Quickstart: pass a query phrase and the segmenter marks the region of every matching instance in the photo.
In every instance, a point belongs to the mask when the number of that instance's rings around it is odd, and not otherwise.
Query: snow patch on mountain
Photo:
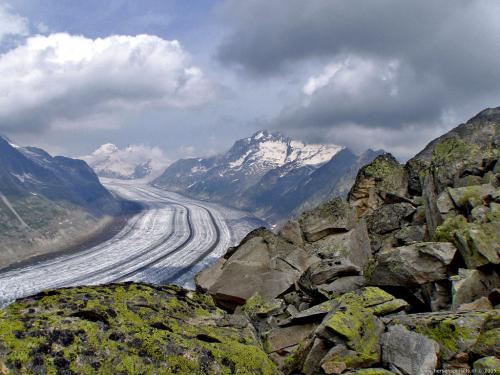
[[[151,179],[159,176],[170,163],[171,163],[160,148],[141,145],[130,145],[121,149],[112,143],[108,143],[101,146],[91,154],[86,156],[80,157],[84,160],[92,167],[98,176],[103,177],[123,179],[129,180],[132,179]]]
[[[236,142],[226,157],[226,170],[241,170],[246,169],[251,173],[257,173],[280,167],[292,163],[297,167],[308,165],[311,166],[318,166],[327,162],[344,147],[331,144],[307,144],[301,141],[287,138],[279,133],[270,133],[264,130],[256,133],[252,136]]]

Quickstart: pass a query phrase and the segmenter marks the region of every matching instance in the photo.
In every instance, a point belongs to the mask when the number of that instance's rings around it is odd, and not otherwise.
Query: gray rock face
[[[268,332],[265,346],[268,353],[274,352],[292,347],[298,344],[302,341],[309,336],[310,333],[314,330],[315,326],[314,324],[305,324],[301,325],[297,325],[281,328],[275,328]]]
[[[500,278],[496,272],[484,272],[479,270],[459,269],[459,274],[452,278],[452,306],[455,310],[464,304],[470,303],[481,297],[488,296],[491,290],[500,287]]]
[[[304,241],[300,225],[297,221],[293,220],[289,220],[280,230],[279,235],[291,243],[298,246],[304,246]]]
[[[382,358],[383,362],[389,365],[390,369],[398,373],[410,375],[426,375],[434,373],[437,366],[439,349],[439,345],[434,341],[422,335],[409,331],[404,326],[398,325],[389,327],[388,333],[384,333],[381,340],[382,346]]]
[[[328,298],[332,298],[361,288],[365,283],[365,278],[362,276],[347,276],[335,280],[328,284],[320,285],[317,290],[322,294]]]
[[[468,207],[472,208],[481,205],[490,201],[495,201],[500,199],[500,190],[496,189],[490,184],[482,184],[480,185],[468,186],[466,187],[450,188],[448,190],[450,196],[456,206],[462,208]]]
[[[306,245],[306,249],[312,253],[323,259],[332,259],[340,257],[345,258],[360,267],[364,267],[372,258],[372,253],[370,245],[370,241],[364,219],[361,219],[352,230],[344,233],[334,234],[327,236],[320,240]]]
[[[215,282],[208,288],[208,292],[212,295],[216,302],[222,306],[233,309],[238,305],[244,304],[246,300],[256,293],[266,300],[271,300],[287,290],[291,286],[298,281],[303,272],[319,259],[306,253],[303,249],[289,243],[265,229],[261,229],[254,232],[246,238],[224,264]]]
[[[370,233],[385,234],[400,228],[402,227],[404,219],[410,216],[415,211],[415,207],[408,203],[401,203],[387,204],[376,210],[368,217],[367,222]]]
[[[209,289],[218,279],[221,276],[223,267],[226,262],[226,259],[220,257],[215,264],[207,268],[199,273],[195,276],[195,282],[197,289],[202,292],[207,292]]]
[[[425,235],[426,227],[422,225],[410,225],[412,226],[407,226],[399,230],[394,236],[398,243],[402,245],[408,245],[413,243],[420,242],[424,241]]]
[[[407,174],[404,168],[392,155],[387,153],[379,156],[360,170],[353,186],[348,196],[348,200],[356,209],[358,215],[360,216],[366,212],[370,212],[380,207],[384,201],[385,195],[388,193],[395,196],[404,197],[407,195]]]
[[[394,315],[381,318],[387,326],[402,325],[409,329],[414,330],[438,343],[440,347],[439,357],[442,362],[447,362],[451,360],[461,353],[472,353],[477,356],[482,356],[499,355],[499,350],[497,342],[498,332],[500,328],[500,311],[496,310],[487,310],[483,311],[470,311],[456,312],[444,311],[432,313],[426,313],[403,315]]]
[[[416,286],[439,280],[445,280],[448,276],[448,266],[452,261],[457,250],[451,243],[441,243],[429,242],[415,244],[391,249],[378,255],[374,266],[369,275],[366,275],[372,285],[401,286]]]
[[[350,262],[349,260],[341,258],[334,259],[322,260],[319,262],[312,264],[302,276],[298,282],[307,289],[312,290],[317,286],[329,283],[341,277],[348,276],[355,276],[360,274],[361,269]]]
[[[339,198],[336,198],[331,201],[323,204],[314,210],[304,213],[300,219],[299,222],[306,239],[311,242],[317,241],[325,237],[330,234],[349,231],[355,226],[357,219],[354,209],[350,207],[348,203]]]

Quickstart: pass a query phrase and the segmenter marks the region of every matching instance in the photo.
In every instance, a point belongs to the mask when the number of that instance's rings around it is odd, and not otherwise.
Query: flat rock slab
[[[266,336],[266,351],[269,353],[275,352],[287,348],[292,347],[298,344],[310,335],[316,326],[315,324],[304,324],[302,325],[295,325],[282,328],[275,328],[268,332]]]
[[[208,289],[209,293],[219,305],[230,310],[239,305],[243,305],[249,298],[256,294],[269,301],[279,296],[297,282],[305,270],[320,259],[309,254],[303,249],[294,245],[265,229],[260,229],[251,233],[232,253],[214,277],[216,279]]]

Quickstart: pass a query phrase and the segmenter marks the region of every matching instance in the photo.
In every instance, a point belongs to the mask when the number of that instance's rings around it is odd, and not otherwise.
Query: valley
[[[79,252],[68,253],[0,273],[0,305],[44,290],[77,285],[93,285],[121,281],[141,281],[153,283],[174,283],[190,287],[194,275],[216,259],[223,255],[228,247],[238,242],[248,230],[257,224],[242,212],[186,198],[180,195],[131,181],[106,180],[105,186],[120,197],[141,203],[146,209],[131,217],[121,231],[107,241]]]

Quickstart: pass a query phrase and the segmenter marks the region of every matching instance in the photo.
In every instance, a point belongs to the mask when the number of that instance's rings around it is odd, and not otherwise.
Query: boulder
[[[267,352],[270,353],[280,351],[284,349],[293,347],[297,345],[310,335],[316,326],[313,324],[304,324],[302,325],[295,325],[282,328],[275,328],[266,333],[264,346]]]
[[[223,258],[219,258],[216,263],[209,267],[203,270],[196,275],[194,281],[195,281],[196,289],[201,292],[207,292],[210,287],[216,282],[222,273],[222,269],[226,261],[227,260]]]
[[[400,246],[412,244],[418,242],[423,242],[425,237],[426,231],[426,227],[423,225],[412,225],[401,228],[394,236]]]
[[[368,279],[368,283],[372,285],[391,286],[404,286],[409,287],[416,286],[439,280],[447,279],[448,275],[448,267],[452,261],[456,253],[456,249],[451,243],[444,243],[429,242],[425,243],[419,243],[391,249],[380,253],[377,257],[375,263],[366,269],[365,277]]]
[[[483,205],[487,205],[491,201],[500,201],[500,190],[496,189],[490,184],[483,184],[481,185],[469,186],[465,187],[453,188],[448,188],[448,192],[453,202],[457,207],[465,209],[469,208],[471,209],[477,206]]]
[[[428,173],[423,176],[423,187],[422,196],[424,203],[426,223],[428,230],[429,235],[431,238],[433,237],[437,227],[442,224],[443,218],[437,205],[437,188],[435,183],[433,174]]]
[[[384,205],[367,216],[367,220],[368,232],[382,235],[393,231],[402,227],[406,219],[415,211],[415,207],[408,203],[402,202],[404,203],[397,203]]]
[[[289,242],[297,246],[304,246],[304,240],[302,232],[300,225],[297,221],[293,220],[288,220],[279,232],[280,236]]]
[[[329,259],[341,257],[347,259],[352,263],[360,267],[364,267],[372,259],[372,253],[370,245],[370,241],[364,219],[361,219],[350,231],[343,233],[329,235],[320,240],[306,245],[306,249],[310,252],[323,259]]]
[[[325,259],[311,265],[302,276],[299,281],[300,285],[307,290],[315,290],[317,286],[330,283],[335,280],[341,277],[347,276],[360,275],[361,269],[346,259],[342,258],[338,258],[336,259]]]
[[[457,309],[459,311],[465,311],[484,310],[493,309],[493,307],[490,301],[487,297],[481,297],[472,302],[468,303],[461,304]]]
[[[322,204],[315,209],[302,214],[299,223],[307,241],[312,242],[320,240],[328,235],[351,230],[355,225],[357,220],[355,211],[350,207],[348,203],[339,198],[335,198],[327,203]]]
[[[434,240],[441,241],[453,242],[459,251],[468,269],[469,268],[477,268],[485,265],[489,263],[500,264],[500,241],[499,237],[500,229],[500,222],[493,222],[482,224],[468,223],[465,217],[458,215],[457,216],[446,219],[444,223],[437,228],[434,236]]]
[[[439,345],[434,341],[420,334],[411,331],[400,325],[390,326],[387,332],[382,335],[381,343],[382,345],[382,361],[391,369],[398,373],[413,375],[426,375],[434,373],[438,363]]]
[[[312,346],[308,352],[303,364],[302,371],[303,375],[317,375],[319,371],[320,367],[321,359],[325,356],[328,351],[328,346],[325,341],[320,338],[315,338],[313,342]]]
[[[472,209],[470,213],[470,220],[475,223],[480,224],[484,224],[488,222],[489,220],[489,216],[490,210],[488,207],[484,206],[477,206]]]
[[[396,159],[390,154],[387,153],[379,156],[359,171],[354,184],[348,195],[348,200],[356,209],[358,216],[362,215],[366,212],[371,212],[379,208],[384,202],[385,194],[389,193],[395,196],[407,197],[407,176],[404,167],[398,163]]]
[[[473,364],[474,373],[493,374],[495,375],[500,373],[500,359],[494,356],[488,356],[490,357],[486,357],[476,360]]]
[[[265,229],[260,229],[255,231],[240,244],[225,262],[217,279],[207,290],[219,305],[228,309],[233,310],[236,306],[244,304],[246,300],[256,293],[267,301],[274,299],[284,292],[297,282],[305,270],[318,259],[308,254],[302,249],[285,241],[280,237]]]
[[[369,309],[372,314],[379,316],[397,312],[405,309],[408,305],[404,300],[398,299],[386,292],[378,288],[372,287],[367,287],[343,294],[336,298],[311,307],[308,309],[300,312],[292,317],[292,322],[308,320],[316,320],[325,316],[340,304],[349,305]]]
[[[459,269],[458,275],[452,277],[452,306],[455,310],[464,304],[470,303],[481,297],[487,297],[493,289],[500,287],[500,277],[495,271],[482,271],[475,269],[474,270],[468,269]]]
[[[390,326],[400,324],[437,342],[440,347],[440,358],[442,362],[447,362],[453,359],[460,353],[465,352],[480,356],[498,355],[498,335],[500,332],[500,311],[496,310],[486,310],[484,311],[474,311],[452,312],[447,311],[430,313],[423,313],[407,315],[397,315],[383,317],[382,319],[385,324]]]
[[[437,196],[436,203],[439,211],[441,215],[445,215],[449,213],[451,211],[455,209],[455,206],[450,196],[449,192],[446,190]]]
[[[320,285],[317,289],[319,293],[320,293],[329,299],[331,299],[346,293],[354,291],[364,286],[365,282],[364,276],[347,276],[339,278],[328,284]]]

